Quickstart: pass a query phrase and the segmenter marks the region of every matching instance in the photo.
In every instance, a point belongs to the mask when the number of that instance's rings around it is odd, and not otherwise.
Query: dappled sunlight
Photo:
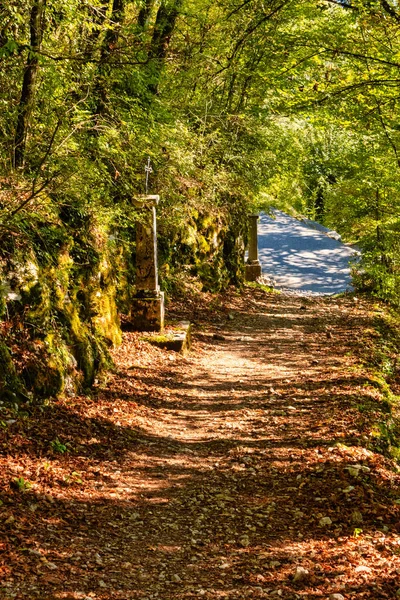
[[[372,425],[369,413],[357,409],[377,401],[377,392],[356,358],[357,329],[369,319],[360,307],[349,300],[312,300],[254,293],[233,301],[229,309],[233,318],[222,320],[220,312],[195,337],[193,353],[186,358],[142,344],[138,352],[138,335],[127,332],[123,347],[115,353],[118,369],[93,397],[67,398],[42,409],[40,419],[23,421],[8,430],[15,451],[7,457],[2,496],[6,539],[10,549],[3,571],[3,598],[41,598],[67,599],[124,600],[189,600],[196,598],[235,600],[277,597],[288,599],[329,597],[329,593],[356,593],[359,598],[373,600],[390,597],[400,568],[400,532],[398,526],[398,476],[382,456],[367,448]],[[24,491],[8,486],[8,481],[23,477],[33,485]],[[63,455],[55,450],[64,442]]]
[[[279,211],[273,211],[275,219],[262,213],[259,223],[259,258],[262,265],[264,275],[271,277],[277,288],[283,288],[327,294],[335,294],[351,288],[349,261],[357,261],[359,253],[341,242]]]

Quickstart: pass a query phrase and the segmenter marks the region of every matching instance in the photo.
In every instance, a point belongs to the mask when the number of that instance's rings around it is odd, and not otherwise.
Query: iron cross
[[[145,189],[146,195],[148,195],[149,177],[150,173],[154,172],[153,171],[153,167],[152,169],[150,157],[148,157],[147,165],[145,166],[146,180]]]

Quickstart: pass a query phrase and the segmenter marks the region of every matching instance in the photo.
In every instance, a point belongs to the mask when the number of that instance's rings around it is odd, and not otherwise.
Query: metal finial
[[[148,194],[149,180],[149,176],[153,171],[153,169],[151,165],[151,160],[149,156],[148,159],[147,164],[145,167],[146,179],[145,188],[145,192],[147,196]]]

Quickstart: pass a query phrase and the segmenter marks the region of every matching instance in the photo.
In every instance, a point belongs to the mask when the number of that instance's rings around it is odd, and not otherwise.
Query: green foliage
[[[20,492],[25,492],[29,490],[32,486],[32,484],[22,476],[18,478],[14,478],[12,481],[12,487]]]
[[[280,294],[281,292],[261,283],[257,282],[247,282],[245,283],[246,287],[252,287],[250,288],[260,289],[268,293]]]
[[[374,425],[371,432],[371,441],[372,447],[397,459],[399,455],[400,441],[399,416],[399,398],[396,394],[399,377],[398,359],[400,346],[399,323],[399,315],[398,310],[390,309],[382,303],[375,305],[375,313],[373,317],[373,327],[364,330],[363,361],[369,372],[367,388],[374,387],[379,393],[377,398],[376,392],[371,398],[371,402],[358,405],[358,409],[373,419]]]
[[[62,443],[59,439],[58,437],[51,441],[50,442],[50,446],[51,448],[54,452],[63,454],[67,452],[68,450],[68,443],[66,444]]]
[[[24,391],[25,392],[21,379],[18,375],[10,353],[10,351],[6,344],[0,341],[0,398],[2,401],[6,401],[13,404],[25,397]]]
[[[80,473],[73,471],[63,479],[66,485],[70,485],[79,484],[79,485],[83,484],[83,480]]]
[[[108,363],[107,345],[119,341],[118,311],[128,311],[135,284],[135,224],[138,218],[131,199],[144,192],[144,165],[149,155],[153,165],[149,192],[160,193],[159,240],[162,285],[170,293],[182,286],[182,272],[193,285],[216,291],[242,282],[248,212],[276,206],[321,220],[364,250],[362,265],[356,267],[356,285],[394,304],[400,304],[399,140],[398,111],[398,14],[396,4],[354,2],[350,10],[338,2],[252,0],[244,3],[189,0],[142,4],[126,2],[26,1],[9,2],[0,8],[0,275],[0,311],[3,321],[28,330],[29,372],[14,376],[42,396],[59,392],[77,375],[83,388],[91,385],[98,369]],[[9,359],[8,378],[13,377]]]

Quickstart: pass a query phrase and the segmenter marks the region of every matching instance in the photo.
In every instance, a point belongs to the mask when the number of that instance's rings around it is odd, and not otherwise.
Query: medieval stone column
[[[249,244],[248,259],[246,264],[245,277],[247,281],[256,281],[257,278],[261,276],[262,270],[261,265],[258,259],[258,230],[257,232],[259,215],[258,214],[254,214],[249,216]]]
[[[164,327],[164,293],[160,291],[158,280],[157,247],[156,208],[160,200],[158,195],[139,196],[134,202],[140,213],[140,220],[136,226],[136,295],[132,300],[130,321],[134,329],[140,331],[162,331]]]

